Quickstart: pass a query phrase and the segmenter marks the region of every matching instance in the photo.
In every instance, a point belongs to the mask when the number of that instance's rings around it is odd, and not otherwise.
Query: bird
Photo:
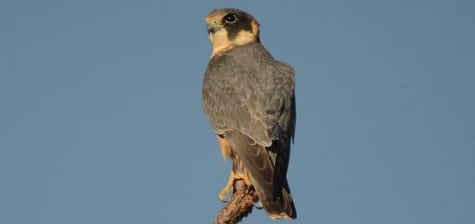
[[[259,199],[259,204],[271,219],[295,219],[297,215],[287,178],[291,146],[295,135],[296,113],[295,90],[295,72],[291,66],[275,59],[260,41],[260,24],[252,15],[242,10],[234,8],[221,8],[210,11],[205,18],[209,40],[212,46],[212,52],[205,73],[202,88],[202,104],[204,112],[211,125],[218,140],[221,152],[224,158],[232,158],[232,166],[228,182],[218,196],[220,200],[226,201],[226,197],[233,188],[236,180],[242,180],[254,189]]]

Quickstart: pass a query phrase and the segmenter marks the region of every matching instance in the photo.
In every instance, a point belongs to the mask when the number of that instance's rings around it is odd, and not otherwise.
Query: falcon
[[[259,24],[253,16],[239,9],[226,8],[212,10],[205,18],[209,39],[213,49],[205,74],[202,89],[202,102],[205,113],[213,128],[218,140],[223,158],[231,157],[233,163],[228,182],[219,195],[219,199],[225,202],[227,194],[233,189],[236,179],[244,180],[247,185],[255,188],[260,204],[272,219],[278,219],[282,218],[295,219],[297,215],[286,176],[289,163],[291,144],[294,138],[296,117],[296,110],[294,90],[294,71],[292,67],[273,58],[260,41],[259,34]]]

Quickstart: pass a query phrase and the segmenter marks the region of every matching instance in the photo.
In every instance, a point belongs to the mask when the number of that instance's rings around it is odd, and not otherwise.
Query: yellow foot
[[[227,202],[226,196],[227,196],[230,191],[234,188],[234,184],[236,180],[243,180],[246,184],[247,185],[251,185],[251,181],[247,173],[248,172],[244,173],[237,171],[231,170],[229,178],[227,183],[223,189],[219,194],[218,196],[219,200],[224,201],[222,202]]]

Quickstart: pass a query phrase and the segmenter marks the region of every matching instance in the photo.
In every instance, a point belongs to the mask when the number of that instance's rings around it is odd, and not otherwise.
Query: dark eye
[[[237,21],[237,16],[234,14],[229,14],[225,16],[224,19],[225,23],[233,23]]]

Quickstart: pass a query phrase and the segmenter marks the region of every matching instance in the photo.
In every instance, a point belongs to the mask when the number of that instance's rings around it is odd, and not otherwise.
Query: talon
[[[227,201],[226,196],[229,191],[229,189],[224,189],[219,193],[218,198],[219,200],[223,202],[227,202],[228,200]]]
[[[249,173],[248,174],[247,168],[245,171],[244,169],[244,174],[240,173],[242,174],[242,178],[241,178],[245,183],[246,185],[251,186],[252,184]]]
[[[249,175],[247,171],[241,172],[237,172],[233,170],[231,170],[229,178],[227,183],[220,193],[218,195],[219,200],[223,201],[221,202],[226,202],[228,201],[227,198],[228,193],[232,190],[234,190],[234,184],[236,180],[242,180],[244,181],[246,185],[251,185],[251,181],[249,177]]]
[[[264,208],[263,207],[262,203],[259,201],[255,204],[255,208],[260,209]]]
[[[234,183],[235,172],[232,170],[231,170],[227,184],[225,186],[219,194],[218,197],[222,202],[227,202],[226,195],[230,192],[233,187]]]

